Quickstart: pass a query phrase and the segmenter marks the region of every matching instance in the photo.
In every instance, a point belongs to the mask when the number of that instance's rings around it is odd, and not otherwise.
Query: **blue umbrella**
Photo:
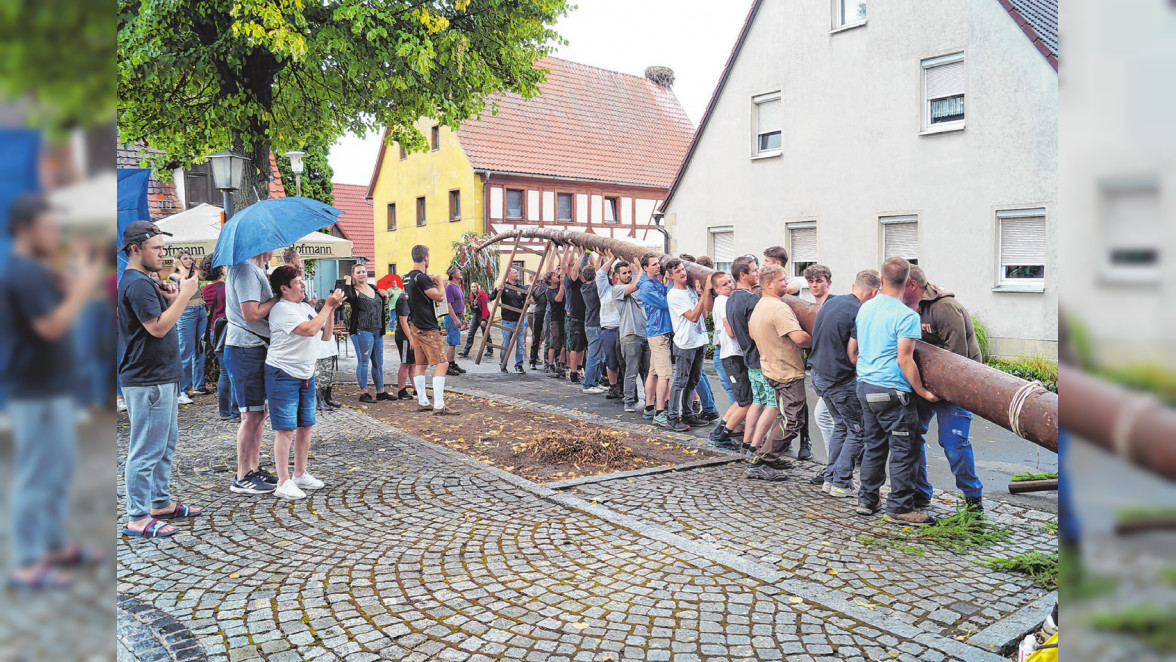
[[[235,214],[221,229],[213,254],[213,266],[228,266],[238,264],[260,254],[290,245],[314,231],[335,223],[342,211],[319,201],[303,197],[285,197],[260,201]]]

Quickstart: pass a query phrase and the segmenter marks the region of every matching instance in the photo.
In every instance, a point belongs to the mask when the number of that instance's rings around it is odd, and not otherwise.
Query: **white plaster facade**
[[[881,216],[916,215],[918,219],[918,261],[933,282],[951,290],[988,329],[995,354],[1039,354],[1056,358],[1058,282],[1057,238],[1058,74],[997,0],[892,0],[868,2],[868,21],[852,28],[832,29],[834,3],[761,0],[759,7],[666,206],[666,221],[678,250],[703,255],[713,250],[710,227],[733,226],[735,254],[758,253],[770,245],[789,246],[786,228],[793,221],[816,222],[818,261],[832,269],[835,293],[847,292],[854,273],[865,268],[878,268],[883,258]],[[1004,291],[1000,288],[998,210],[1043,209],[1045,214],[1045,276],[1037,291]],[[963,53],[966,109],[963,129],[926,133],[923,60],[956,53]],[[779,91],[782,101],[782,144],[778,156],[755,158],[754,97]]]

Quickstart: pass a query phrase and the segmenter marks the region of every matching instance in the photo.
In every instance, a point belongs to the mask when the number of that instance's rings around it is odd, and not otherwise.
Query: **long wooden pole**
[[[916,345],[915,357],[926,387],[938,396],[985,418],[1044,448],[1056,452],[1058,435],[1058,399],[1057,395],[1014,376],[920,341]],[[618,257],[635,262],[645,253],[663,254],[637,245],[598,235],[571,231],[539,228],[509,232],[492,237],[478,247],[480,249],[509,237],[542,239],[601,252],[608,250]],[[802,327],[810,333],[817,311],[816,306],[795,296],[785,296],[784,300],[794,310]],[[686,263],[689,275],[695,282],[702,282],[714,271],[695,263]]]

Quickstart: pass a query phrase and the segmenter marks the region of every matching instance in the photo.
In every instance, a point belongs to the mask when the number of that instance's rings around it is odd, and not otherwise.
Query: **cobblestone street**
[[[760,484],[742,479],[739,463],[583,482],[560,491],[535,484],[405,434],[349,408],[318,418],[310,468],[327,486],[300,503],[234,494],[227,489],[235,462],[235,425],[218,419],[214,404],[206,398],[180,412],[181,433],[172,483],[174,497],[205,508],[207,515],[178,525],[192,534],[159,540],[120,539],[117,546],[120,646],[143,659],[281,660],[328,659],[724,660],[999,660],[987,644],[1010,641],[1050,598],[1022,577],[985,570],[975,560],[1055,545],[1041,526],[1054,515],[990,501],[994,518],[1015,526],[1012,542],[964,557],[928,549],[927,555],[865,548],[855,538],[870,523],[806,483],[814,465],[799,463],[788,483]],[[485,397],[492,381],[455,379],[454,389]],[[633,425],[582,412],[577,417],[616,427]],[[125,457],[126,415],[119,418],[120,464]],[[530,401],[530,408],[578,415],[562,407]],[[262,456],[272,453],[272,435],[267,426]],[[405,402],[404,416],[425,416]],[[119,466],[120,515],[124,503]]]

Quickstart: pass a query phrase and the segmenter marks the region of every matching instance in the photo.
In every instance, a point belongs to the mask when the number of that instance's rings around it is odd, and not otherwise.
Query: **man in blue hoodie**
[[[650,378],[647,382],[647,393],[650,384],[656,377],[656,384],[653,389],[655,412],[653,419],[654,425],[666,425],[665,407],[673,377],[673,369],[671,359],[671,334],[673,330],[666,297],[668,288],[663,279],[658,254],[650,252],[641,256],[640,261],[644,273],[636,284],[629,286],[639,293],[646,315],[645,331],[650,351]]]

